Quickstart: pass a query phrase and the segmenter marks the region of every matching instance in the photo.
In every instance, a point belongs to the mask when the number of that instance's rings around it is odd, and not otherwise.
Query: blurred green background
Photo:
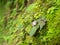
[[[60,0],[0,0],[0,45],[60,45]]]

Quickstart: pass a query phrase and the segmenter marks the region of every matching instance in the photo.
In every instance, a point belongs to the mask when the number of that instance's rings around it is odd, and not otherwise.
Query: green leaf
[[[40,24],[40,31],[42,29],[45,24],[46,23],[41,21]]]
[[[33,27],[30,32],[29,35],[32,36],[34,35],[39,27],[38,25],[34,27]]]
[[[41,17],[38,21],[38,25],[40,26],[40,31],[46,23],[46,19],[42,17],[42,19]]]

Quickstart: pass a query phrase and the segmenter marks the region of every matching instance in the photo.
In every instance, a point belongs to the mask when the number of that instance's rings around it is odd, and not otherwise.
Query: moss
[[[26,7],[24,7],[24,9],[20,12],[16,18],[15,20],[15,17],[13,17],[16,13],[17,13],[16,10],[12,11],[15,13],[13,15],[11,12],[11,16],[8,18],[11,18],[12,16],[13,18],[11,21],[9,20],[8,24],[9,23],[11,23],[7,26],[9,26],[8,32],[9,31],[7,36],[3,36],[7,39],[5,40],[8,40],[8,45],[16,45],[14,44],[19,45],[60,45],[60,8],[59,3],[60,5],[59,0],[57,0],[57,3],[56,0],[48,0],[42,1],[44,0],[39,0],[35,2]],[[39,27],[36,32],[33,36],[30,36],[29,34],[32,28],[34,28],[34,25],[33,27],[31,23],[34,21],[36,21],[40,19],[41,17],[44,18],[45,16],[46,22],[42,29],[40,31]],[[38,24],[37,22],[37,26],[40,26]],[[16,8],[15,6],[14,10],[15,8]]]

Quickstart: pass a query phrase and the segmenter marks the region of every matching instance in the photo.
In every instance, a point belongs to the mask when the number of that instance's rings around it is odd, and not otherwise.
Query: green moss
[[[5,34],[4,36],[4,33],[3,34],[4,40],[7,39],[5,40],[9,42],[6,44],[11,45],[16,45],[14,44],[19,45],[30,45],[28,44],[37,45],[60,45],[60,40],[59,42],[60,38],[60,5],[59,7],[60,3],[59,4],[60,1],[59,0],[55,1],[57,0],[47,0],[43,1],[39,0],[35,2],[26,7],[26,9],[21,11],[17,17],[15,17],[15,14],[17,14],[16,10],[13,11],[13,15],[12,12],[10,17],[9,17],[10,20],[9,21],[7,26],[10,28],[7,28],[8,32],[8,34],[6,31],[5,33],[7,33],[7,37]],[[38,28],[36,32],[35,31],[34,35],[30,36],[29,33],[30,35],[31,28],[34,32],[35,29],[33,25],[32,27],[32,22],[35,21],[39,20],[42,16],[43,19],[45,16],[46,22],[44,26],[43,26],[41,30]],[[10,19],[12,16],[13,18],[14,19]],[[38,25],[39,27],[38,22],[36,25]],[[1,44],[3,41],[2,39]],[[24,2],[23,0],[22,4]],[[15,6],[14,10],[16,8]],[[0,32],[2,33],[4,31]],[[33,33],[32,31],[32,35]],[[41,22],[40,23],[41,25]]]

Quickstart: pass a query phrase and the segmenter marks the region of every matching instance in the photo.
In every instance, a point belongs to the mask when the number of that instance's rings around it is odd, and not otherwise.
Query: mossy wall
[[[18,8],[23,11],[17,12],[16,11],[16,6],[13,10],[12,8],[12,13],[9,15],[8,22],[7,24],[5,34],[3,31],[2,33],[4,33],[2,36],[3,38],[1,39],[5,40],[1,42],[3,42],[2,45],[6,44],[7,45],[60,45],[60,1],[58,0],[38,0],[36,1],[35,1],[31,4],[30,4],[23,8]],[[42,21],[38,20],[42,18],[45,18],[43,19],[47,21],[46,22],[42,22],[42,23],[40,22]],[[37,23],[35,24],[37,25],[32,26],[33,24],[31,23],[35,21],[39,22]],[[6,32],[7,30],[7,34]]]

